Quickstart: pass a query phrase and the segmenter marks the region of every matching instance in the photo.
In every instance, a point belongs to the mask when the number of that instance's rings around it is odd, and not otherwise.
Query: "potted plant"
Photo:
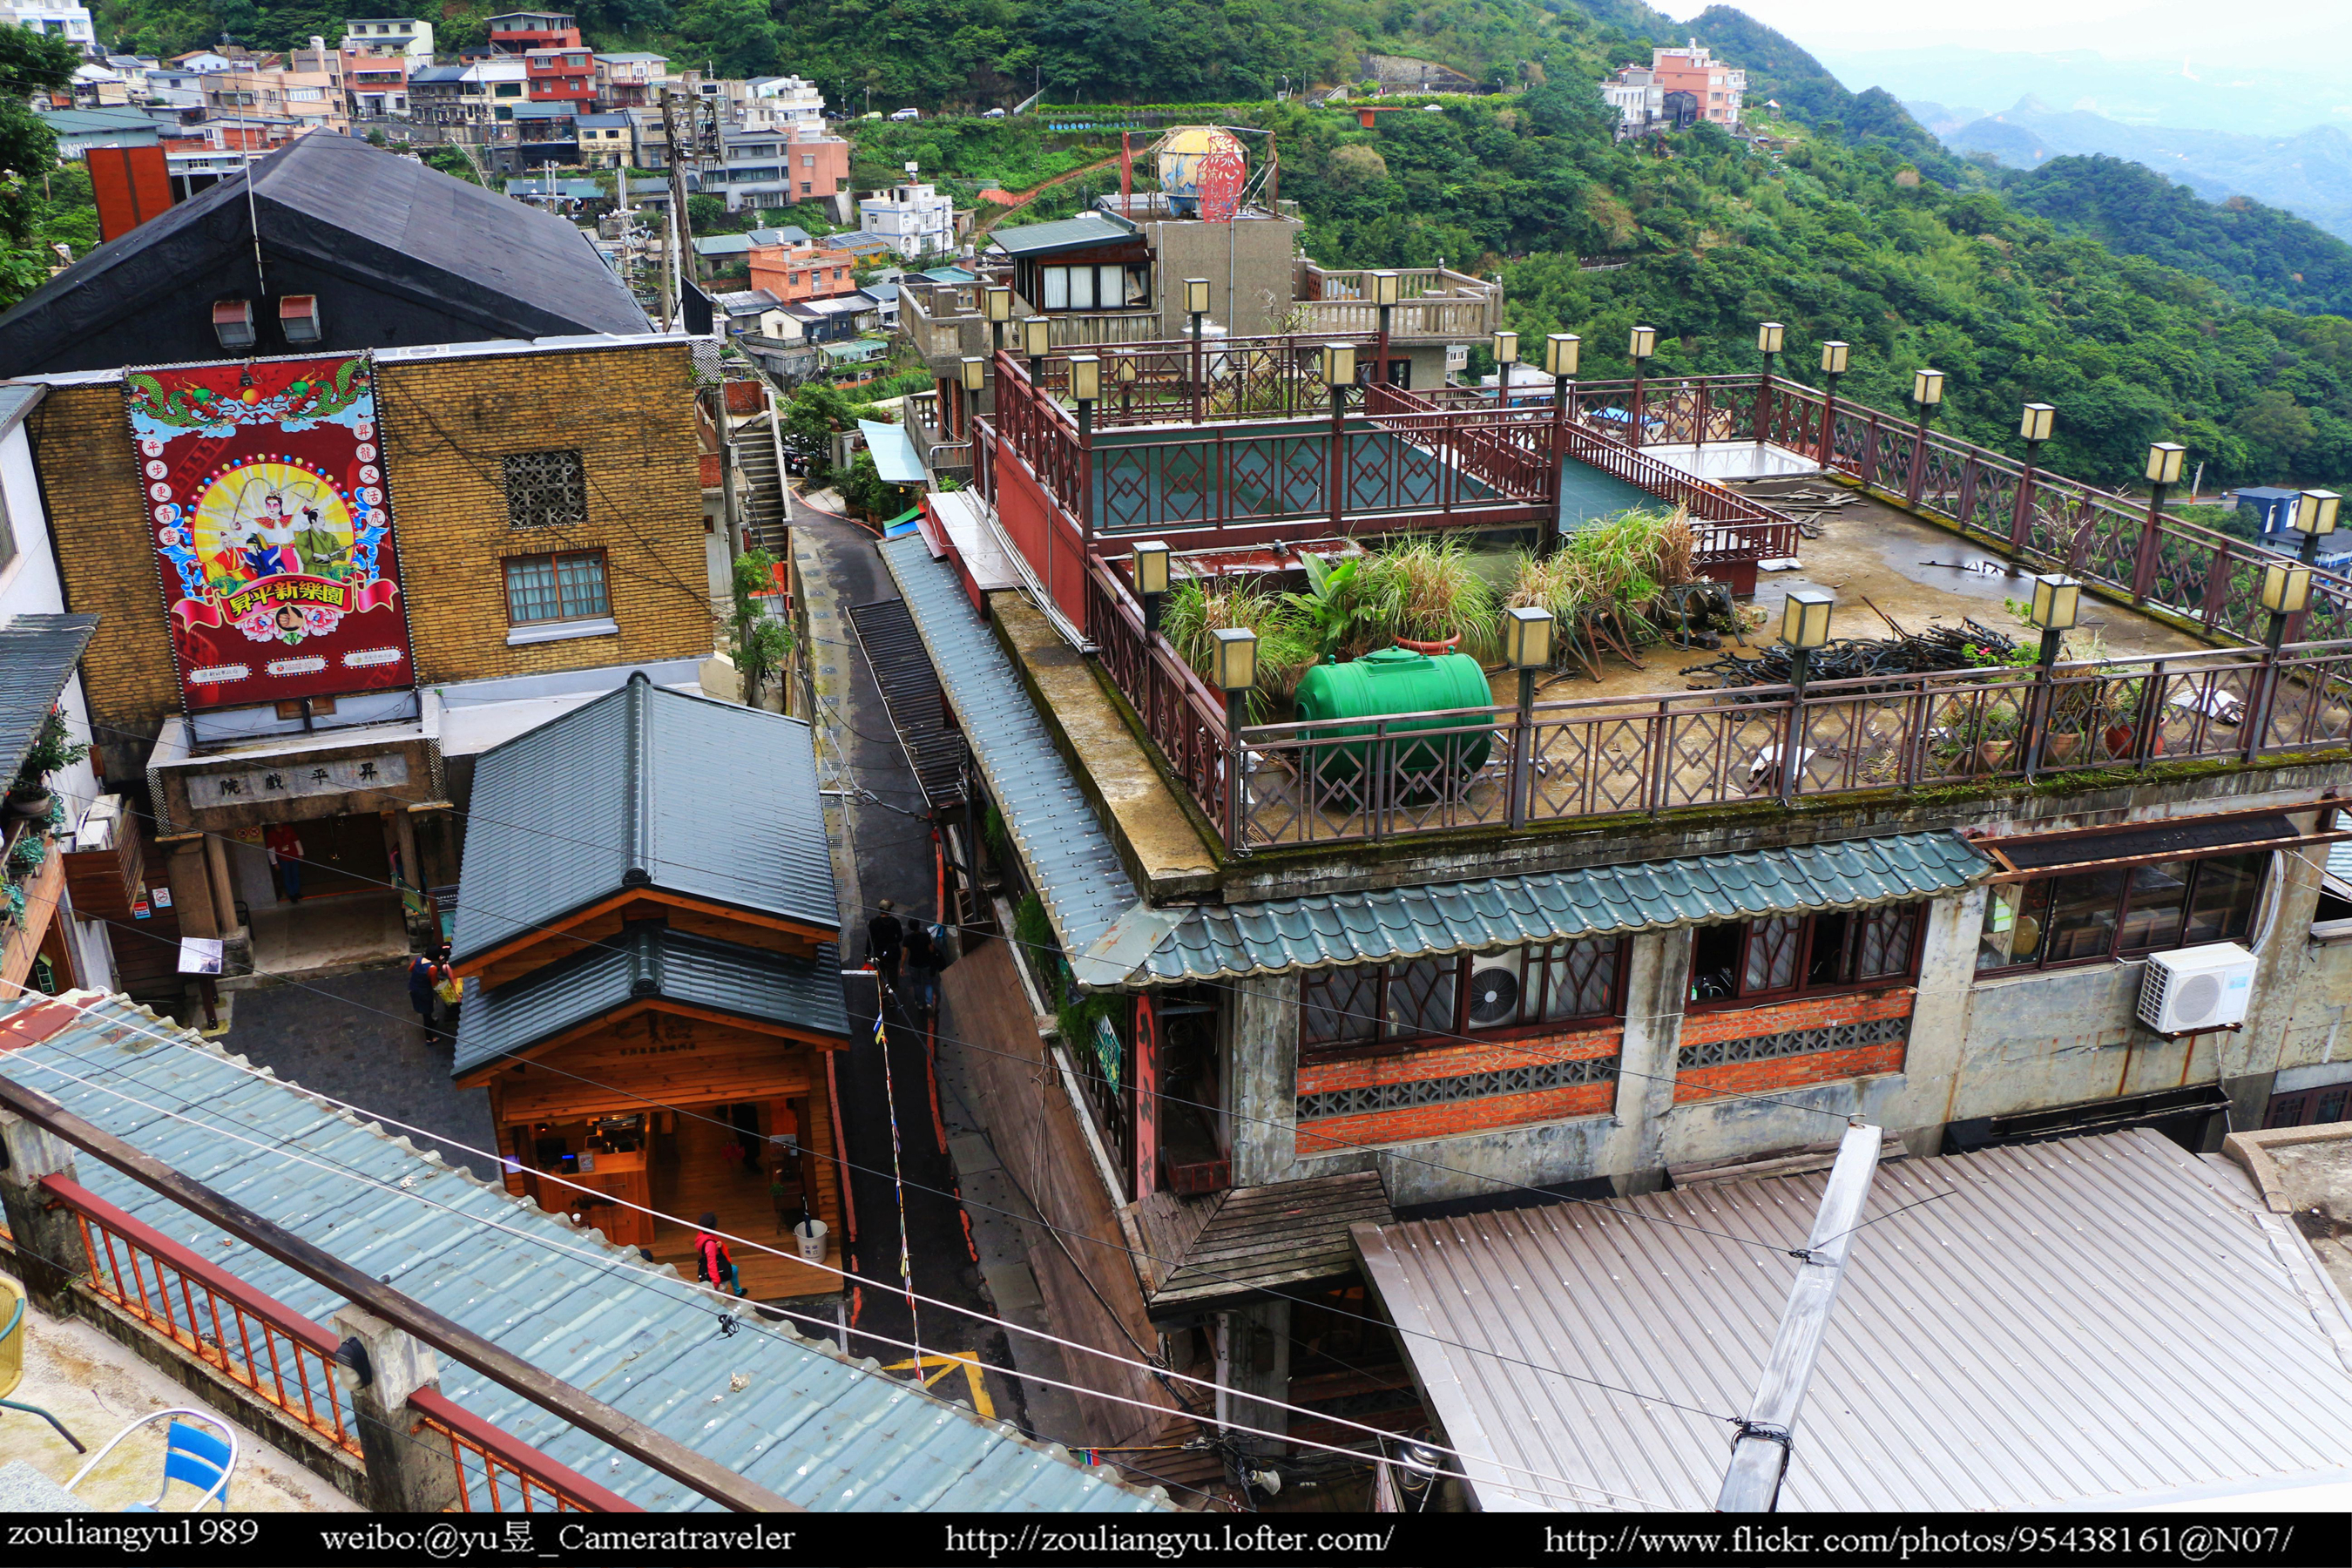
[[[1371,557],[1368,566],[1366,596],[1370,618],[1401,647],[1432,656],[1453,652],[1467,640],[1471,651],[1483,656],[1498,626],[1499,612],[1495,590],[1476,571],[1464,540],[1458,534],[1442,539],[1426,535],[1411,535]]]
[[[1204,678],[1211,672],[1213,631],[1225,627],[1251,629],[1259,637],[1256,685],[1252,696],[1253,709],[1288,703],[1301,676],[1320,657],[1318,645],[1286,596],[1244,583],[1194,578],[1179,583],[1171,593],[1161,616],[1160,631],[1178,656]]]
[[[89,744],[71,741],[62,713],[52,708],[37,732],[6,797],[9,810],[19,816],[38,818],[48,816],[52,803],[46,781],[51,773],[78,763],[89,753]]]

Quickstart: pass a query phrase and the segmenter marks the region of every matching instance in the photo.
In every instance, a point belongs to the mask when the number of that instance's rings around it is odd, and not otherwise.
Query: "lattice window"
[[[1391,1035],[1401,1037],[1449,1032],[1455,1026],[1455,999],[1460,964],[1456,958],[1416,961],[1391,966],[1387,975],[1385,1013]]]
[[[588,521],[586,482],[583,459],[575,449],[506,454],[502,459],[511,526],[518,528],[575,526]]]
[[[1308,1048],[1364,1043],[1378,1038],[1380,1029],[1379,969],[1368,966],[1309,973],[1302,978],[1302,1043]]]
[[[1743,995],[1787,989],[1795,984],[1805,921],[1803,917],[1786,917],[1752,922],[1749,929],[1741,990]]]
[[[1853,975],[1859,981],[1908,973],[1918,926],[1919,905],[1896,905],[1871,910],[1856,915]]]
[[[1525,1022],[1549,1022],[1601,1016],[1612,1010],[1622,943],[1613,940],[1531,946],[1526,950],[1521,1019]]]

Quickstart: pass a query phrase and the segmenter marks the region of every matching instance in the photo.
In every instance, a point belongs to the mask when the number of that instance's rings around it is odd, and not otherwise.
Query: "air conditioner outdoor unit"
[[[2147,962],[2137,1007],[2138,1020],[2157,1034],[2169,1036],[2234,1027],[2243,1022],[2257,959],[2249,950],[2234,942],[2220,942],[2153,955]]]
[[[1468,1025],[1473,1029],[1493,1028],[1516,1023],[1519,1016],[1519,1003],[1522,980],[1522,953],[1518,949],[1503,952],[1475,955],[1473,960],[1469,985]]]

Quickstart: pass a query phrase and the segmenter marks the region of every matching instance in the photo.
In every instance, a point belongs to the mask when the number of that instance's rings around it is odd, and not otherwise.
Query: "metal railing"
[[[2010,558],[2072,574],[2145,611],[2155,611],[2218,638],[2252,644],[2269,629],[2260,604],[2262,568],[2280,553],[2158,510],[2150,506],[1929,428],[1923,440],[1916,421],[1824,395],[1792,380],[1748,375],[1646,379],[1640,398],[1646,444],[1768,440],[1813,460]],[[2352,579],[2315,571],[2310,610],[2289,620],[2284,635],[2289,641],[2352,637]],[[1619,381],[1577,384],[1573,422],[1591,428],[1605,407],[1631,414],[1633,383]]]
[[[459,1483],[457,1512],[554,1511],[633,1512],[644,1510],[467,1412],[433,1389],[420,1389],[410,1395],[409,1407],[416,1415],[410,1436],[427,1434],[447,1443]]]
[[[325,1445],[363,1461],[354,1412],[333,1371],[337,1339],[328,1329],[184,1247],[69,1179],[51,1174],[39,1184],[51,1201],[75,1215],[85,1251],[79,1284],[178,1349],[278,1411]],[[462,1511],[550,1509],[588,1511],[637,1511],[637,1506],[477,1417],[430,1388],[413,1392],[408,1405],[417,1417],[410,1436],[429,1430],[452,1445]]]
[[[1174,652],[1164,637],[1145,637],[1142,613],[1124,580],[1100,557],[1091,557],[1087,585],[1085,630],[1104,667],[1141,719],[1147,734],[1223,837],[1231,838],[1227,782],[1231,752],[1223,697]]]
[[[333,1375],[334,1336],[321,1325],[223,1270],[73,1182],[52,1175],[40,1184],[52,1199],[76,1215],[85,1250],[83,1285],[152,1331],[252,1394],[321,1439],[356,1458],[362,1454],[347,1399]]]

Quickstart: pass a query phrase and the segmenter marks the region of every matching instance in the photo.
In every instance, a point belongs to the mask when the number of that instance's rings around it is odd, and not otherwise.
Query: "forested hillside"
[[[1758,320],[1790,323],[1789,369],[1806,374],[1828,336],[1856,344],[1851,394],[1899,410],[1914,368],[1932,362],[1951,377],[1945,423],[1989,445],[2011,446],[2017,405],[2038,398],[2059,406],[2058,465],[2115,483],[2131,480],[2150,439],[2180,439],[2212,482],[2352,479],[2352,321],[2332,313],[2352,302],[2346,257],[2266,208],[2198,209],[2126,173],[2095,165],[2018,179],[1952,158],[1885,93],[1850,94],[1801,48],[1725,5],[1680,26],[1633,0],[896,0],[877,5],[803,0],[788,8],[753,0],[595,0],[582,18],[602,42],[671,40],[674,58],[712,54],[721,71],[790,67],[882,106],[1011,98],[1043,75],[1056,99],[1224,102],[1220,118],[1253,121],[1278,134],[1284,195],[1301,202],[1311,252],[1330,265],[1448,265],[1504,276],[1519,331],[1580,331],[1590,374],[1621,374],[1626,331],[1640,321],[1663,331],[1658,372],[1748,370]],[[1704,126],[1658,146],[1617,143],[1593,84],[1609,68],[1693,33],[1751,73],[1750,119],[1776,137],[1769,153]],[[1431,57],[1525,91],[1451,104],[1444,114],[1386,114],[1377,129],[1294,101],[1237,110],[1233,102],[1345,75],[1362,45]],[[929,173],[1007,179],[1073,163],[1082,147],[1024,120],[986,128],[969,121],[871,135],[859,166],[919,155]],[[217,26],[225,13],[155,9],[156,0],[122,0],[106,14],[118,26]],[[264,5],[247,31],[259,41],[335,28],[320,14]],[[448,39],[464,39],[470,11],[446,24]],[[1084,196],[1074,184],[1042,216]]]
[[[2214,204],[2139,163],[2105,156],[2066,156],[2029,170],[2004,171],[1998,184],[2014,205],[2095,235],[2112,249],[2141,256],[2213,279],[2241,300],[2314,313],[2352,315],[2352,246],[2294,214],[2240,196]]]

